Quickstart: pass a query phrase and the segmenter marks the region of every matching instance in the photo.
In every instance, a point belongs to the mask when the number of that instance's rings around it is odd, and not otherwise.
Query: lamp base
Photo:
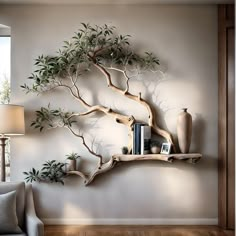
[[[5,152],[6,140],[9,138],[4,137],[0,137],[1,154],[1,174],[0,176],[1,182],[5,182],[6,180],[5,162]]]

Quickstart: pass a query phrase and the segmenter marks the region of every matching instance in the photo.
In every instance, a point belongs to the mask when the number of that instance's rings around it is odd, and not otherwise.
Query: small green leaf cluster
[[[72,39],[74,41],[67,45],[71,47],[74,43],[76,49],[77,48],[85,53],[90,53],[91,55],[96,51],[105,47],[106,46],[111,46],[113,39],[113,35],[116,35],[115,34],[114,30],[117,29],[113,26],[109,26],[105,24],[101,26],[96,25],[92,26],[88,23],[86,24],[81,22],[82,28],[77,31]]]
[[[150,147],[155,147],[156,146],[161,147],[161,142],[158,140],[151,140],[150,145]]]
[[[64,179],[66,175],[66,172],[64,171],[65,163],[58,162],[55,160],[51,160],[53,161],[47,161],[47,162],[43,164],[43,168],[41,170],[37,170],[34,168],[28,172],[23,172],[26,176],[25,178],[26,182],[39,182],[43,181],[50,182],[54,182],[64,184]]]
[[[129,35],[119,35],[115,33],[116,27],[105,24],[101,26],[95,25],[93,26],[89,24],[81,23],[82,27],[75,34],[70,41],[64,41],[64,45],[57,52],[56,56],[50,56],[40,55],[35,61],[36,70],[31,75],[29,79],[33,81],[31,86],[25,84],[21,86],[27,92],[43,92],[61,85],[61,83],[66,81],[73,77],[77,78],[88,72],[93,64],[108,65],[116,65],[124,67],[129,66],[137,66],[145,70],[153,69],[157,65],[159,65],[159,60],[151,53],[145,53],[145,55],[139,55],[132,50],[129,40],[131,36]]]
[[[75,160],[79,158],[80,156],[79,157],[78,153],[73,152],[67,155],[66,156],[68,160]]]
[[[24,172],[22,173],[28,176],[26,177],[25,178],[26,182],[40,182],[41,180],[40,175],[40,171],[35,169],[36,168],[32,168],[29,172]]]
[[[67,126],[71,127],[73,123],[77,122],[70,117],[74,114],[70,112],[65,112],[61,109],[51,109],[49,104],[47,108],[43,107],[41,107],[41,109],[36,111],[36,116],[35,120],[31,123],[31,126],[35,128],[40,130],[40,132],[45,128],[63,127]]]
[[[29,86],[25,84],[20,87],[24,89],[25,89],[27,93],[30,92],[38,92],[42,91],[47,90],[48,86],[55,86],[57,85],[57,81],[56,76],[60,77],[64,75],[65,65],[65,64],[61,59],[62,58],[42,55],[35,59],[35,63],[34,65],[38,68],[27,78],[34,81],[32,87],[29,87]]]

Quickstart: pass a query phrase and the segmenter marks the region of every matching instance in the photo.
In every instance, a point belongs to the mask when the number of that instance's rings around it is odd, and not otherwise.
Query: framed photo
[[[162,143],[161,152],[159,153],[164,154],[170,154],[171,150],[171,143]]]

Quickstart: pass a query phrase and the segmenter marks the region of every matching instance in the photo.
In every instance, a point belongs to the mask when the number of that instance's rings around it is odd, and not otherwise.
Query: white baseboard
[[[218,218],[182,218],[178,219],[174,218],[166,218],[162,219],[158,218],[137,218],[129,219],[131,218],[119,219],[104,218],[92,219],[70,218],[45,218],[41,220],[43,221],[45,225],[217,225],[218,223]]]

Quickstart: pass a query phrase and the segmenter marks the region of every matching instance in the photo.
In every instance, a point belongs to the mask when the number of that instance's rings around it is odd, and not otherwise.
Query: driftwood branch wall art
[[[84,78],[89,79],[89,75],[95,72],[98,80],[103,79],[107,87],[113,92],[144,107],[148,115],[146,122],[142,122],[152,128],[151,132],[161,137],[171,144],[173,153],[176,153],[176,146],[170,133],[159,126],[156,121],[157,119],[155,111],[149,102],[143,98],[141,93],[133,94],[130,90],[130,81],[134,76],[146,71],[158,71],[159,59],[152,53],[146,52],[142,55],[135,53],[130,44],[130,35],[118,35],[114,26],[103,25],[101,26],[82,23],[81,27],[70,41],[65,41],[62,49],[59,49],[55,56],[41,55],[35,61],[36,69],[29,78],[31,83],[20,86],[28,93],[42,94],[53,90],[62,89],[66,90],[79,105],[83,108],[83,112],[67,111],[61,108],[53,108],[49,105],[36,111],[36,118],[31,124],[32,127],[41,131],[54,128],[67,128],[71,134],[80,139],[83,145],[89,153],[97,159],[97,166],[93,172],[89,174],[85,174],[73,167],[67,168],[65,164],[54,160],[44,163],[41,171],[34,168],[28,172],[23,172],[26,176],[26,181],[40,181],[59,182],[64,183],[64,178],[70,175],[77,175],[84,179],[84,183],[87,185],[98,175],[112,169],[117,163],[121,162],[141,160],[159,160],[171,162],[176,159],[190,160],[193,164],[201,158],[201,154],[172,154],[166,155],[162,154],[132,155],[133,143],[133,129],[134,125],[137,121],[134,115],[128,115],[106,106],[103,104],[91,104],[83,95],[80,83]],[[117,123],[124,125],[127,129],[127,133],[129,140],[127,147],[127,155],[112,155],[107,162],[105,157],[93,149],[87,142],[83,134],[77,129],[78,125],[78,121],[80,117],[88,117],[95,113],[100,113],[111,118]],[[67,155],[69,160],[75,162],[80,155],[76,153],[72,153]],[[114,74],[119,74],[122,86],[117,85],[114,81]]]

